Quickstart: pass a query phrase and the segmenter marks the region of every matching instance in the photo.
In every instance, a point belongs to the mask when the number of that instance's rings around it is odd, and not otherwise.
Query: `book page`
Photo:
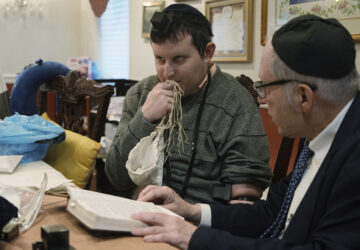
[[[135,213],[146,212],[153,212],[162,213],[183,218],[169,210],[149,202],[143,202],[106,194],[75,188],[67,188],[70,198],[67,210],[90,228],[95,229],[107,230],[130,231],[130,228],[147,226],[144,223],[131,219],[131,215]]]
[[[167,209],[149,202],[144,202],[133,200],[111,195],[100,193],[82,189],[69,187],[67,189],[69,194],[72,201],[78,202],[85,206],[88,209],[96,214],[100,214],[104,217],[113,217],[130,218],[132,214],[142,212],[154,212],[165,213],[174,216],[180,216]]]

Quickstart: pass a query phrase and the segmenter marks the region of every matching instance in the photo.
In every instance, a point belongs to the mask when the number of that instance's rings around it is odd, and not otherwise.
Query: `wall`
[[[131,26],[130,33],[131,42],[130,45],[130,78],[139,80],[155,72],[154,60],[151,47],[148,39],[141,38],[142,20],[142,5],[146,0],[130,1],[130,10],[131,14],[130,25]],[[247,75],[254,80],[258,80],[258,74],[261,55],[263,48],[260,44],[261,16],[261,0],[253,0],[254,2],[253,9],[254,7],[253,30],[253,59],[251,63],[218,63],[222,70],[236,76],[243,74]],[[190,1],[184,2],[192,5],[197,8],[203,13],[205,13],[205,0],[201,0],[195,1]],[[358,55],[356,61],[357,68],[360,70],[360,45],[359,42],[356,46]],[[176,2],[171,0],[166,0],[166,6]]]
[[[22,70],[25,66],[33,62],[39,58],[66,63],[67,58],[87,55],[93,58],[97,59],[97,25],[95,16],[93,14],[88,0],[44,0],[42,18],[38,18],[31,16],[26,19],[10,17],[5,18],[3,12],[5,4],[14,0],[2,0],[0,4],[0,32],[1,36],[0,53],[0,70],[3,74],[6,82],[12,82],[16,74]]]
[[[5,82],[13,81],[15,74],[23,69],[23,67],[39,58],[66,63],[67,57],[77,57],[86,55],[96,60],[98,59],[97,49],[98,43],[97,31],[98,33],[97,19],[93,14],[88,0],[44,0],[43,19],[28,18],[27,20],[8,18],[4,18],[3,13],[3,7],[5,3],[14,0],[0,0],[0,32],[1,36],[0,51],[0,70],[4,75]],[[130,78],[138,80],[147,76],[155,73],[154,61],[152,51],[149,40],[141,37],[142,21],[142,3],[148,0],[130,0]],[[253,61],[250,63],[219,63],[223,70],[233,75],[245,74],[249,76],[254,80],[258,79],[258,73],[261,54],[263,48],[260,44],[261,0],[254,0],[253,37]],[[192,0],[187,2],[205,13],[205,0]],[[360,42],[356,46],[358,54],[357,57],[357,66],[360,70]],[[172,0],[166,0],[166,6],[175,2]]]
[[[98,36],[98,18],[96,18],[92,10],[88,0],[69,0],[72,2],[81,2],[79,17],[80,15],[80,41],[79,39],[80,45],[80,50],[76,56],[89,56],[93,61],[98,61],[98,45],[99,41]],[[60,0],[63,1],[65,0]]]

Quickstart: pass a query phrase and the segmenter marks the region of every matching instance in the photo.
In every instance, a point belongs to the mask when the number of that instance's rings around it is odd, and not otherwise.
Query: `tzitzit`
[[[171,80],[167,80],[168,83],[173,84],[173,94],[174,92],[173,101],[173,107],[167,115],[163,117],[160,123],[156,128],[160,133],[167,129],[169,130],[169,134],[167,139],[164,143],[164,149],[168,156],[172,155],[171,154],[171,150],[174,144],[175,138],[177,135],[177,147],[179,155],[184,151],[184,144],[183,136],[184,134],[186,143],[188,139],[181,123],[182,119],[182,112],[181,97],[184,93],[180,86],[177,82]]]

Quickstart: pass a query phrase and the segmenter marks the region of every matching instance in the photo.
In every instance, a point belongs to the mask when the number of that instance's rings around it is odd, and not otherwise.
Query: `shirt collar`
[[[354,98],[347,103],[344,107],[336,116],[331,123],[312,140],[310,141],[309,146],[311,150],[315,153],[314,157],[317,155],[321,155],[323,159],[324,158],[329,150],[333,140],[343,120],[350,107],[353,102]]]

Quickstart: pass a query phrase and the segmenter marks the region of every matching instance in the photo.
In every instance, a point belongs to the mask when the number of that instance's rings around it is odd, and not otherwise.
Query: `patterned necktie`
[[[276,218],[272,225],[259,237],[262,238],[276,238],[279,234],[284,225],[293,196],[297,186],[298,185],[305,170],[307,166],[308,160],[312,157],[314,153],[308,146],[304,146],[301,152],[297,162],[294,169],[291,180],[286,193],[281,207],[279,213]]]

